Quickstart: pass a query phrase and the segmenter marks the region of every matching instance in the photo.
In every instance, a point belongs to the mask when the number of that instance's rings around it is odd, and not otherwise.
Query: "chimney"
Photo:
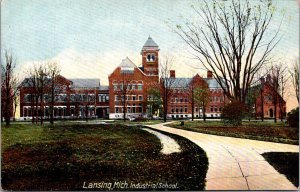
[[[170,78],[175,78],[175,70],[170,70]]]
[[[207,71],[207,78],[212,78],[213,74],[213,72],[211,71]]]

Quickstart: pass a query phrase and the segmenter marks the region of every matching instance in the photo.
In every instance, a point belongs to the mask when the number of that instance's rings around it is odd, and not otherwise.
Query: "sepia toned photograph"
[[[286,191],[299,191],[299,0],[147,0],[1,0],[1,190],[6,191],[220,191]]]

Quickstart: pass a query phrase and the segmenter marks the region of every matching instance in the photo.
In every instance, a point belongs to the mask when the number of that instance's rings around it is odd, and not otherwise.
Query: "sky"
[[[10,51],[17,60],[17,70],[21,78],[26,76],[32,65],[52,61],[59,63],[61,70],[61,74],[68,78],[99,78],[103,85],[108,85],[108,75],[121,63],[122,59],[129,57],[137,66],[141,66],[141,57],[140,52],[145,42],[150,35],[160,48],[160,57],[171,55],[174,59],[174,68],[178,77],[190,77],[197,73],[205,77],[206,72],[202,70],[199,62],[193,59],[189,49],[184,43],[170,28],[166,22],[171,21],[178,23],[184,18],[196,18],[190,6],[197,4],[199,0],[130,0],[124,1],[108,0],[1,0],[1,55],[6,50]],[[283,37],[274,51],[274,56],[289,63],[299,56],[299,3],[295,0],[276,0],[275,5],[285,13],[282,30]],[[279,24],[281,17],[275,17],[271,26],[276,28]],[[292,95],[290,104],[290,108],[294,107],[295,101]]]

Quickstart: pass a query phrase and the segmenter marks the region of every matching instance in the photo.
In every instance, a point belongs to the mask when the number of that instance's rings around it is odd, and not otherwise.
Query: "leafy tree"
[[[159,88],[155,87],[152,87],[148,89],[147,94],[148,92],[147,105],[149,105],[150,109],[150,113],[151,117],[155,114],[158,114],[158,112],[161,106],[162,102],[161,93]]]
[[[299,107],[298,107],[294,109],[289,112],[287,116],[287,120],[288,124],[292,127],[299,128]]]
[[[230,103],[226,104],[222,111],[222,118],[225,124],[237,125],[237,126],[242,124],[242,120],[247,114],[247,110],[248,112],[247,106],[239,101],[234,101]]]
[[[202,108],[203,118],[204,121],[206,121],[206,108],[208,104],[210,101],[210,92],[208,88],[209,87],[196,87],[194,91],[195,97],[194,99],[196,104],[198,105],[199,109],[199,117],[200,115],[200,108]]]

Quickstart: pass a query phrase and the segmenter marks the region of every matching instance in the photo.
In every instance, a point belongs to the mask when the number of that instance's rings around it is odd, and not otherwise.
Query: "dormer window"
[[[154,62],[156,58],[155,59],[155,54],[148,54],[147,57],[147,62]]]

